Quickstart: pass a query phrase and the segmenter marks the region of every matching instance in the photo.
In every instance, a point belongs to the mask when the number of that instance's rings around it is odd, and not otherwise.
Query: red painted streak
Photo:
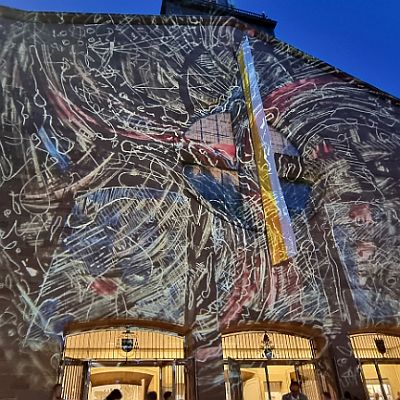
[[[107,278],[96,278],[89,286],[89,287],[92,291],[98,295],[103,296],[108,296],[113,295],[116,291],[118,287],[116,283],[113,279]]]

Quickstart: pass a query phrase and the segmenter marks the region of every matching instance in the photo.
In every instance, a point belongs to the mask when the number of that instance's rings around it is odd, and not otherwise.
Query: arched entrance
[[[227,398],[231,400],[281,400],[283,394],[289,391],[290,382],[294,380],[299,382],[303,393],[307,395],[310,400],[316,400],[320,398],[320,386],[314,365],[315,353],[312,341],[308,338],[271,331],[248,331],[224,335],[222,340],[227,392]]]
[[[61,375],[64,398],[71,400],[103,400],[111,390],[116,388],[122,391],[124,397],[133,400],[143,400],[147,391],[156,391],[160,399],[165,391],[171,391],[176,399],[182,400],[186,399],[186,385],[184,351],[184,337],[172,333],[142,328],[122,328],[96,330],[68,335],[65,338]]]
[[[393,400],[399,397],[400,391],[400,337],[398,336],[379,333],[364,333],[351,335],[350,338],[355,356],[359,359],[361,366],[361,371],[366,391],[371,400]]]

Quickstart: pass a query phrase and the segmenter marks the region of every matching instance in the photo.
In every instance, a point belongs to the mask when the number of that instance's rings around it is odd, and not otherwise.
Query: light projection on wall
[[[307,324],[330,334],[341,332],[344,324],[353,327],[399,321],[400,275],[398,267],[400,240],[398,170],[399,138],[399,109],[395,102],[275,40],[244,31],[234,21],[212,16],[205,25],[197,19],[166,17],[153,18],[126,16],[117,21],[108,16],[22,14],[1,8],[0,23],[0,301],[1,306],[0,335],[2,358],[0,373],[11,374],[10,384],[19,387],[50,385],[55,380],[63,331],[68,324],[106,319],[135,319],[173,324],[190,331],[194,356],[208,363],[203,370],[216,378],[203,385],[205,391],[221,383],[210,360],[221,359],[220,331],[262,321]],[[282,138],[273,152],[267,122],[273,135]]]

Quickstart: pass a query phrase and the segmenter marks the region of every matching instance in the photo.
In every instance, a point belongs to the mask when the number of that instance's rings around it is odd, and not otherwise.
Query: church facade
[[[276,39],[273,32],[276,23],[263,16],[236,10],[230,3],[164,0],[161,16],[32,13],[0,8],[0,168],[0,283],[1,399],[42,399],[57,380],[63,385],[63,396],[70,400],[103,399],[111,389],[118,386],[126,398],[142,400],[148,391],[171,391],[177,400],[273,400],[287,392],[290,381],[297,381],[310,400],[320,399],[325,391],[338,400],[347,391],[360,399],[379,398],[393,400],[400,388],[399,190],[400,101]]]

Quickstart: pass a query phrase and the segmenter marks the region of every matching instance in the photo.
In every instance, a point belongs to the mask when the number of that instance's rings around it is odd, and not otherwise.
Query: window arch
[[[363,377],[365,388],[368,393],[370,399],[381,399],[388,400],[393,399],[400,390],[400,336],[375,332],[369,332],[350,335],[350,340],[354,354],[359,361],[360,365],[360,371]]]
[[[160,395],[166,391],[172,391],[178,398],[185,399],[186,387],[184,337],[168,331],[163,331],[146,327],[120,327],[114,328],[107,328],[67,334],[65,338],[63,358],[61,365],[59,380],[62,385],[63,397],[73,400],[80,400],[84,399],[93,400],[103,399],[112,389],[117,388],[123,393],[123,397],[137,399],[144,398],[146,391],[156,391]]]
[[[244,331],[222,335],[222,345],[225,368],[227,392],[233,396],[237,390],[241,391],[243,400],[252,400],[256,398],[281,398],[287,391],[291,381],[299,381],[302,391],[311,400],[316,400],[320,398],[320,387],[315,366],[314,347],[313,342],[310,338],[268,330],[258,331]]]
[[[147,360],[161,360],[184,359],[184,338],[172,333],[166,333],[159,331],[142,328],[132,328],[124,329],[123,327],[114,329],[103,329],[74,334],[67,335],[65,339],[64,357],[69,358],[85,360],[132,360],[136,359]]]
[[[248,360],[261,360],[265,359],[282,360],[310,360],[314,359],[312,343],[310,339],[289,334],[280,333],[273,331],[246,331],[237,333],[223,335],[222,340],[223,355],[224,359],[230,358]]]
[[[360,359],[400,359],[400,336],[391,335],[380,333],[363,333],[359,334],[354,334],[349,337],[356,357]]]

